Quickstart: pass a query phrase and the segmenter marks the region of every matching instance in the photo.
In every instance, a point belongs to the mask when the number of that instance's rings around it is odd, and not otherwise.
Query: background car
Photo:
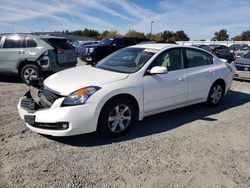
[[[198,44],[194,45],[190,45],[192,46],[204,49],[205,50],[210,52],[211,50],[209,46],[207,45],[201,44]]]
[[[117,38],[105,38],[101,40],[98,44],[92,45],[87,45],[81,46],[81,47],[78,52],[78,55],[81,60],[86,62],[88,64],[94,64],[98,62],[100,60],[112,53],[122,48],[129,46],[135,45],[143,41],[149,41],[146,39],[142,39],[123,37],[119,37]]]
[[[18,109],[20,117],[25,120],[28,127],[35,132],[56,136],[67,136],[98,131],[103,134],[111,136],[118,136],[127,132],[136,120],[141,120],[145,117],[162,112],[198,103],[205,102],[210,106],[214,106],[218,105],[223,97],[227,93],[230,88],[232,83],[233,71],[231,66],[205,50],[188,46],[184,46],[169,44],[161,44],[146,44],[136,45],[122,49],[108,56],[102,60],[95,66],[81,66],[71,69],[59,72],[46,79],[38,94],[40,102],[36,103],[29,92],[21,99],[18,105]]]
[[[49,36],[25,35],[1,35],[0,42],[0,74],[18,74],[25,83],[29,84],[30,80],[43,77],[44,73],[48,73],[55,72],[72,67],[76,66],[77,60],[76,55],[73,48],[64,38]]]
[[[249,54],[247,54],[243,57],[237,58],[233,64],[235,68],[235,71],[234,78],[246,80],[250,80],[250,52],[247,53]]]
[[[234,44],[230,46],[229,49],[233,52],[235,53],[236,57],[242,57],[246,55],[250,50],[250,46],[246,44]]]
[[[226,59],[228,62],[229,63],[230,63],[235,60],[236,57],[234,53],[230,51],[230,50],[227,46],[221,45],[209,45],[210,49],[210,51],[218,57],[222,59]]]
[[[86,41],[77,46],[75,46],[75,50],[77,54],[77,56],[78,56],[82,48],[85,48],[86,45],[95,45],[99,43],[101,41]]]

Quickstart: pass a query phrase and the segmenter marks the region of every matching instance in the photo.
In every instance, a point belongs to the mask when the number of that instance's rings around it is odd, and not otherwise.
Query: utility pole
[[[150,39],[152,35],[152,29],[154,21],[151,21],[150,34]]]

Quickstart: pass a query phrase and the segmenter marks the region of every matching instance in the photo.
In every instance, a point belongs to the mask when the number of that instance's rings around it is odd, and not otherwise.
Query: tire
[[[110,102],[104,106],[100,114],[98,122],[98,126],[97,128],[98,132],[105,136],[116,137],[116,136],[120,136],[126,133],[131,127],[134,123],[136,118],[136,113],[135,108],[133,103],[125,98],[119,98]]]
[[[29,64],[28,64],[23,67],[22,68],[20,74],[20,76],[23,82],[27,84],[29,84],[29,82],[33,77],[33,79],[36,78],[42,78],[42,73],[40,69],[37,65]]]
[[[224,88],[222,83],[220,82],[215,82],[212,86],[209,92],[208,98],[207,100],[207,104],[210,106],[217,106],[221,101],[223,97],[224,93]]]

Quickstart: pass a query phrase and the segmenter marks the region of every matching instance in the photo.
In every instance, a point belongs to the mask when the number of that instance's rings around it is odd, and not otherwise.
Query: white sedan
[[[178,108],[203,102],[207,102],[209,105],[216,106],[231,87],[233,75],[233,71],[230,65],[204,50],[188,46],[182,46],[170,44],[142,44],[119,50],[100,61],[95,67],[87,66],[81,66],[73,68],[54,74],[45,80],[38,93],[39,100],[34,100],[29,91],[21,99],[18,105],[18,110],[21,118],[25,120],[27,126],[33,131],[43,134],[57,136],[67,136],[93,132],[97,130],[104,134],[111,135],[119,135],[127,132],[136,120],[142,120],[147,116]]]

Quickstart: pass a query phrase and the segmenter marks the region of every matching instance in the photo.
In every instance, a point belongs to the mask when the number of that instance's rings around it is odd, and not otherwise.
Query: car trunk
[[[56,53],[57,59],[58,64],[63,65],[63,64],[72,63],[76,62],[76,55],[74,47],[69,44],[66,39],[54,38],[49,38],[48,40],[47,38],[48,43],[53,47],[54,47]]]

